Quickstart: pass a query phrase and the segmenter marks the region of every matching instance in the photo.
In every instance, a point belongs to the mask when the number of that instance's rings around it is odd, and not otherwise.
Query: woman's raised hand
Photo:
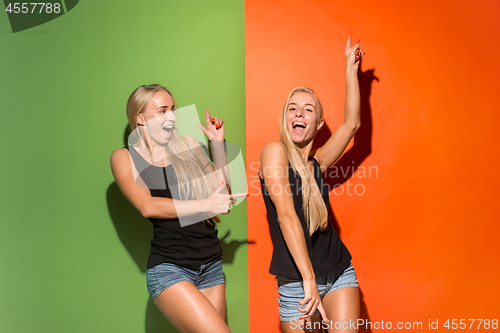
[[[298,308],[299,311],[305,313],[299,319],[303,319],[313,316],[316,309],[318,309],[323,320],[328,320],[325,311],[321,302],[321,298],[320,297],[315,278],[311,279],[307,279],[303,280],[303,286],[305,297],[298,304],[303,305],[307,304],[306,308]]]
[[[351,69],[352,68],[356,70],[357,70],[359,66],[359,62],[361,58],[365,53],[359,48],[360,42],[358,39],[357,43],[353,46],[351,48],[351,43],[352,39],[350,36],[347,41],[345,52],[347,70]]]
[[[208,108],[206,111],[206,127],[200,124],[196,126],[202,129],[204,133],[211,142],[224,142],[224,123],[222,119],[219,120],[219,118],[209,114]]]
[[[236,202],[233,198],[243,197],[247,196],[247,193],[229,194],[225,194],[220,192],[227,186],[222,181],[222,185],[212,193],[212,195],[207,199],[207,211],[210,215],[215,216],[221,214],[228,214],[232,204]]]

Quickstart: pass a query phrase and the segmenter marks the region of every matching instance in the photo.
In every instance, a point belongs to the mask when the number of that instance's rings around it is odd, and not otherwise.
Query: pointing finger
[[[346,48],[350,48],[351,46],[352,37],[349,37],[347,41],[347,43]]]
[[[231,200],[232,198],[245,197],[250,195],[247,193],[238,193],[236,194],[231,194],[230,196]]]
[[[207,108],[205,112],[206,120],[207,125],[210,121],[209,112],[209,111]]]
[[[323,307],[322,303],[321,302],[317,308],[319,311],[321,315],[322,319],[328,321],[328,319],[326,315],[326,312]]]

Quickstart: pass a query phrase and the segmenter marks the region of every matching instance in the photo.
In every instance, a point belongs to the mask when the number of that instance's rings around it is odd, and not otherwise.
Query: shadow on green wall
[[[118,236],[120,240],[139,269],[142,273],[146,274],[146,264],[149,253],[149,242],[153,237],[152,226],[149,220],[143,217],[131,203],[125,198],[115,182],[113,182],[108,188],[106,197],[107,201],[108,210]]]
[[[144,275],[144,284],[143,286],[146,290],[145,276],[146,270],[146,264],[149,253],[150,245],[150,240],[153,238],[152,227],[151,223],[140,214],[137,209],[123,196],[115,181],[108,187],[106,195],[108,210],[118,236],[123,245],[139,269]],[[149,297],[146,304],[145,325],[145,333],[158,333],[163,332],[174,333],[179,332],[164,316]]]

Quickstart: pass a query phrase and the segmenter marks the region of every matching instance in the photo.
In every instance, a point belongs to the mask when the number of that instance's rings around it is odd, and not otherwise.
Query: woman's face
[[[323,124],[323,120],[321,120],[315,98],[310,93],[304,92],[299,92],[291,96],[285,116],[288,131],[292,139],[296,143],[307,143],[314,138],[314,136]]]
[[[170,138],[176,118],[174,114],[174,106],[172,97],[166,91],[156,91],[151,100],[143,112],[138,115],[138,123],[143,125],[150,139],[151,139],[159,145],[165,145]]]

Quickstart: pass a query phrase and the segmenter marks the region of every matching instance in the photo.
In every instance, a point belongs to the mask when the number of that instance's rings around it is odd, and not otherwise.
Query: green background
[[[195,103],[201,116],[206,108],[225,120],[227,141],[238,144],[244,152],[244,1],[188,1],[81,0],[74,9],[54,20],[28,30],[13,34],[6,13],[0,14],[1,104],[3,118],[1,136],[2,146],[0,216],[1,273],[0,278],[0,332],[176,332],[150,300],[145,283],[145,272],[152,227],[123,197],[114,182],[109,165],[109,158],[114,149],[123,147],[126,126],[125,105],[129,94],[140,84],[161,83],[171,89],[180,107]],[[229,327],[235,332],[248,332],[248,290],[245,204],[241,204],[222,217],[219,236],[229,235],[223,240]]]

